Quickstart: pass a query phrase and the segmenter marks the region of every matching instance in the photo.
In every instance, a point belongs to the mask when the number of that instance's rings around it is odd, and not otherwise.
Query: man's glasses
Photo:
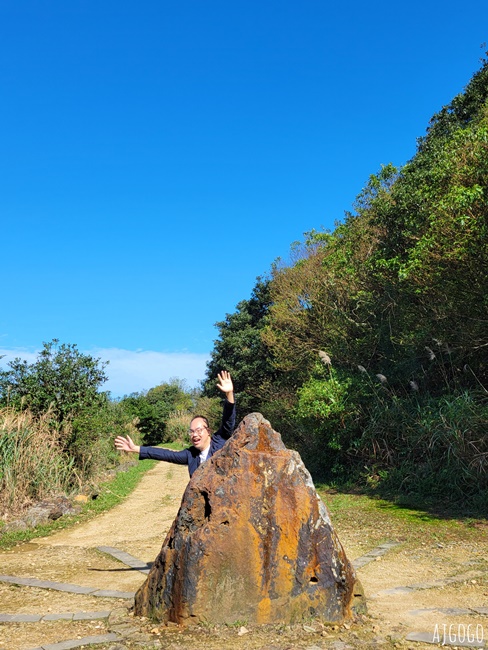
[[[190,429],[189,430],[190,437],[192,435],[201,435],[203,431],[207,430],[209,428],[207,427],[199,427],[195,429],[194,430]]]

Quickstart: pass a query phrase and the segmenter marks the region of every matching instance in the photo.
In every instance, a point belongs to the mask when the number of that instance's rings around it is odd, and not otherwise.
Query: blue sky
[[[110,361],[108,387],[116,396],[149,387],[176,375],[193,385],[201,378],[217,332],[214,325],[251,293],[256,277],[266,273],[274,259],[287,256],[290,244],[312,228],[333,228],[380,164],[402,164],[414,155],[416,138],[424,134],[429,118],[465,86],[478,66],[488,35],[488,2],[477,0],[460,5],[442,0],[404,3],[243,1],[89,0],[0,1],[0,191],[2,286],[0,321],[0,354],[34,359],[43,342],[57,338]]]

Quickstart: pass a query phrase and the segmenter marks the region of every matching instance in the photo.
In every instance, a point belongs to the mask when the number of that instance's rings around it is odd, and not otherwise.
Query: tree
[[[397,486],[413,486],[421,458],[426,472],[448,494],[455,476],[459,492],[479,494],[487,476],[488,438],[480,432],[486,427],[488,367],[488,59],[463,91],[433,117],[414,157],[401,170],[387,164],[374,174],[357,198],[353,212],[330,233],[308,232],[303,245],[294,245],[291,265],[274,265],[270,278],[249,301],[239,302],[236,312],[218,324],[221,336],[215,343],[205,388],[211,394],[211,380],[221,366],[232,372],[242,403],[264,413],[300,453],[312,451],[316,471],[348,472],[353,462],[361,472],[367,465],[397,476]],[[262,296],[262,308],[255,319],[252,309]]]
[[[263,397],[261,390],[262,385],[274,377],[274,368],[261,336],[265,325],[271,302],[268,279],[258,278],[250,299],[239,302],[234,313],[226,315],[225,320],[217,323],[216,326],[219,330],[219,337],[214,343],[214,348],[207,366],[207,372],[204,384],[204,395],[211,397],[217,396],[219,392],[215,387],[218,372],[224,369],[231,374],[237,398],[236,402],[239,416],[258,409]]]
[[[30,364],[18,358],[8,364],[8,369],[0,372],[0,405],[20,410],[27,410],[34,415],[34,421],[48,422],[50,428],[56,432],[58,446],[68,465],[73,469],[72,478],[77,480],[91,478],[118,461],[118,455],[114,449],[113,440],[116,434],[134,433],[130,419],[118,403],[111,401],[107,392],[100,391],[107,378],[105,371],[107,363],[80,352],[75,344],[60,344],[56,338],[49,343],[45,343],[36,361]]]
[[[75,344],[59,344],[57,338],[48,343],[44,343],[37,360],[31,364],[18,358],[8,363],[9,369],[0,372],[0,400],[3,405],[7,404],[19,408],[28,407],[36,415],[51,411],[54,419],[61,425],[68,420],[72,419],[84,410],[104,403],[107,397],[99,391],[106,378],[105,370],[107,363],[80,352]]]

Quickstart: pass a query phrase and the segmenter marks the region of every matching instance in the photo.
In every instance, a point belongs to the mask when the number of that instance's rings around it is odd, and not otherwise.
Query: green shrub
[[[120,403],[106,400],[102,407],[86,409],[74,418],[71,424],[70,433],[65,442],[65,450],[73,459],[74,464],[83,479],[89,479],[103,472],[106,468],[117,464],[119,455],[114,446],[114,438],[118,435],[128,435],[139,445],[140,435],[133,422],[123,408]]]

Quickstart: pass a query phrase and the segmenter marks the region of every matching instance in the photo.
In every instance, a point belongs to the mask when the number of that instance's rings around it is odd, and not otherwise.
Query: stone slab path
[[[91,587],[87,587],[76,585],[45,580],[39,580],[31,578],[10,576],[6,575],[0,575],[0,582],[6,582],[21,586],[34,587],[59,591],[68,592],[74,594],[84,594],[96,597],[113,598],[131,599],[135,596],[135,592],[124,592],[115,590],[103,589],[98,589]]]
[[[413,648],[423,644],[439,643],[459,647],[488,647],[488,540],[479,544],[454,543],[450,546],[432,545],[424,550],[410,549],[403,540],[388,539],[364,549],[360,531],[337,527],[338,534],[362,581],[368,600],[369,615],[362,628],[346,626],[335,632],[313,624],[304,626],[300,634],[280,643],[280,637],[242,627],[220,630],[217,637],[208,637],[209,630],[201,628],[181,644],[181,630],[158,628],[130,616],[127,607],[134,593],[143,582],[176,514],[188,477],[187,468],[160,463],[147,473],[134,493],[116,508],[87,523],[0,553],[0,650],[66,650],[92,645],[102,650],[129,650],[133,648],[244,649],[253,648],[335,650]],[[451,638],[443,633],[451,625]],[[479,635],[473,639],[473,629]]]
[[[46,644],[33,649],[34,650],[70,650],[75,648],[84,647],[92,644],[96,645],[118,640],[118,635],[111,633],[103,635],[95,635],[74,640],[70,640],[52,644]]]
[[[123,563],[135,569],[144,574],[148,574],[150,570],[150,565],[145,563],[131,555],[121,550],[108,546],[98,546],[97,549],[101,552],[106,553],[117,559]]]
[[[104,611],[94,612],[76,612],[52,614],[41,615],[23,614],[0,614],[0,622],[32,622],[64,620],[72,620],[76,621],[81,620],[89,620],[108,619],[111,613],[108,609]]]
[[[352,561],[353,566],[356,570],[360,569],[365,566],[370,562],[374,561],[378,558],[383,556],[390,550],[399,545],[399,542],[387,542],[380,545],[370,551],[366,554]]]
[[[0,553],[0,624],[0,650],[29,650],[40,648],[62,650],[90,644],[100,644],[140,634],[140,630],[119,629],[118,634],[107,629],[107,623],[124,603],[131,602],[162,545],[166,533],[175,517],[188,477],[187,468],[159,463],[145,475],[135,492],[118,506],[88,522]],[[108,638],[106,634],[94,635],[93,630],[101,628],[115,635]]]

